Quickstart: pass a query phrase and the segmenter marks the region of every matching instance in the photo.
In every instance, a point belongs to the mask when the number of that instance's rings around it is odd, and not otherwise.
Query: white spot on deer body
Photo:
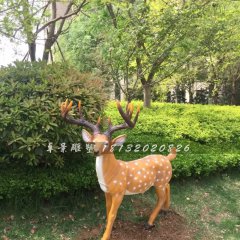
[[[141,174],[141,171],[139,171],[136,173]]]

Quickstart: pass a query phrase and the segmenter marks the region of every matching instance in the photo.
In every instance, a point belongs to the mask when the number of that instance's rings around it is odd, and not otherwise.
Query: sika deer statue
[[[102,240],[106,240],[110,239],[112,229],[117,213],[119,207],[123,199],[124,195],[129,195],[143,193],[153,186],[156,188],[157,203],[153,211],[150,216],[145,228],[150,230],[154,225],[154,221],[161,209],[168,209],[170,204],[170,187],[169,182],[172,175],[172,169],[170,161],[176,157],[176,150],[174,147],[168,156],[158,155],[151,155],[132,161],[126,162],[116,159],[114,154],[111,150],[111,145],[122,145],[126,138],[126,135],[121,135],[113,139],[112,138],[112,134],[116,131],[129,128],[132,129],[136,124],[140,110],[140,107],[137,108],[137,113],[132,121],[133,108],[133,104],[129,103],[126,108],[126,112],[124,112],[119,102],[117,102],[118,111],[125,122],[119,125],[113,126],[110,119],[108,121],[108,130],[103,133],[99,131],[100,117],[95,125],[85,120],[82,115],[81,108],[81,102],[78,103],[79,119],[74,119],[68,114],[72,107],[72,100],[69,104],[68,101],[61,104],[61,115],[67,122],[88,128],[93,132],[91,134],[83,128],[82,133],[82,137],[85,142],[94,144],[93,150],[96,157],[96,170],[99,184],[102,190],[104,191],[106,200],[107,224]]]

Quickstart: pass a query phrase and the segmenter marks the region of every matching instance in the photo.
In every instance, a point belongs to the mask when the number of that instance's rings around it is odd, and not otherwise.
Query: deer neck
[[[108,185],[111,181],[114,176],[119,170],[120,166],[113,153],[104,153],[101,155],[96,157],[96,171],[98,179],[98,181],[102,190],[107,193],[107,189]]]

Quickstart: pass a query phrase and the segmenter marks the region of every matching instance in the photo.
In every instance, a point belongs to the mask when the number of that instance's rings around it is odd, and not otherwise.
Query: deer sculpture
[[[119,125],[113,126],[109,117],[108,120],[108,129],[103,133],[101,133],[99,128],[100,122],[100,117],[95,125],[84,119],[81,110],[81,102],[78,103],[79,120],[68,115],[73,103],[67,101],[61,104],[61,115],[65,121],[74,124],[90,129],[92,131],[92,135],[85,129],[82,130],[82,137],[85,142],[94,144],[93,149],[96,156],[96,170],[99,184],[102,190],[104,191],[106,200],[107,224],[102,240],[108,240],[110,237],[112,229],[117,213],[119,207],[123,199],[124,195],[143,193],[153,186],[156,188],[157,203],[153,211],[150,216],[145,228],[150,230],[154,225],[154,221],[161,209],[168,209],[170,204],[170,186],[169,182],[172,175],[172,169],[170,161],[176,157],[176,149],[173,148],[168,156],[158,155],[151,155],[135,160],[127,162],[116,160],[115,156],[111,149],[112,145],[119,145],[123,144],[126,138],[126,135],[121,135],[113,139],[112,138],[112,134],[116,131],[129,128],[132,129],[136,124],[140,110],[140,107],[138,106],[136,115],[132,121],[133,108],[133,104],[129,103],[126,108],[126,112],[124,112],[119,102],[117,102],[118,111],[125,122]]]

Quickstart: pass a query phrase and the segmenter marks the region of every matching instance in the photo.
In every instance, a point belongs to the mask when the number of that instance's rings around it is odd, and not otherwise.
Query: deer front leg
[[[109,193],[105,193],[106,207],[106,219],[108,222],[108,216],[111,208],[112,202],[112,197]]]
[[[112,201],[111,208],[108,214],[107,220],[107,224],[106,229],[103,236],[101,240],[109,240],[110,238],[111,233],[113,224],[116,218],[118,209],[121,204],[124,194],[115,194],[110,197],[112,197]]]
[[[156,187],[157,201],[157,203],[151,215],[150,216],[150,217],[147,224],[146,229],[152,229],[150,228],[154,227],[153,223],[162,207],[166,199],[166,197],[165,193],[166,193],[165,189],[161,188],[158,188]]]

